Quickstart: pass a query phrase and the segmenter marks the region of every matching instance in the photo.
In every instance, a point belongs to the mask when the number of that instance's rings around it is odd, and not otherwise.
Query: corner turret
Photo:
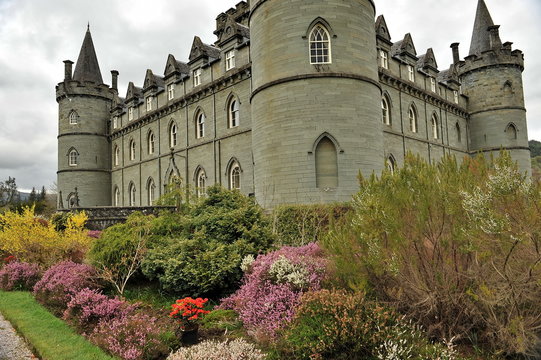
[[[111,204],[111,162],[110,147],[107,139],[112,101],[117,89],[110,89],[103,81],[90,31],[88,27],[73,74],[72,69],[73,62],[69,60],[64,61],[64,80],[56,86],[56,98],[59,105],[58,162],[57,181],[59,193],[64,195],[58,198],[58,208],[63,208],[95,206],[106,206]]]
[[[479,0],[476,15],[469,55],[462,61],[458,61],[458,45],[454,46],[453,50],[456,55],[452,67],[457,71],[462,87],[463,94],[468,97],[468,111],[470,115],[470,150],[475,153],[481,153],[497,155],[501,149],[509,151],[514,159],[518,164],[521,171],[531,174],[530,152],[528,144],[526,113],[524,101],[522,74],[524,67],[524,60],[523,53],[519,50],[513,50],[510,42],[502,43],[499,32],[499,26],[494,23],[484,0]]]

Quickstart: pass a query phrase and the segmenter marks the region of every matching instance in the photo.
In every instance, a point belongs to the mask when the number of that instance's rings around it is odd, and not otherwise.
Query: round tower
[[[372,0],[312,0],[308,2],[301,0],[251,0],[250,26],[251,40],[250,54],[252,63],[252,135],[255,170],[255,194],[259,203],[268,209],[279,203],[296,203],[348,201],[359,188],[357,177],[361,168],[364,175],[381,172],[384,165],[383,138],[381,127],[380,89],[377,69],[374,19],[375,7]]]
[[[110,148],[107,136],[109,116],[113,94],[107,85],[103,84],[102,78],[90,32],[87,30],[74,72],[72,77],[72,64],[70,60],[65,61],[65,80],[56,86],[56,97],[59,107],[58,158],[57,185],[59,193],[58,208],[101,206],[111,205],[111,199]]]
[[[495,26],[484,0],[479,0],[469,55],[464,60],[458,64],[458,72],[462,85],[462,91],[469,98],[468,109],[470,116],[469,126],[470,134],[470,149],[474,152],[483,153],[487,156],[493,155],[498,156],[501,149],[509,151],[514,161],[517,161],[520,171],[531,174],[531,166],[530,151],[528,143],[526,112],[524,101],[522,74],[524,67],[524,59],[521,50],[512,50],[512,43],[508,42],[502,44],[499,33],[499,26]]]

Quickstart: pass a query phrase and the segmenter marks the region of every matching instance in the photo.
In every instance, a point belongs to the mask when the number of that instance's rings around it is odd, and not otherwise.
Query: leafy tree
[[[531,152],[531,157],[533,158],[539,156],[541,156],[541,142],[534,140],[530,140],[529,143],[530,148]]]
[[[0,182],[0,206],[4,206],[17,203],[20,200],[15,178],[9,177],[7,178],[9,179],[3,182]]]
[[[334,229],[324,241],[325,247],[332,256],[339,281],[350,288],[366,290],[373,296],[387,302],[421,322],[431,335],[442,339],[464,341],[475,339],[495,352],[538,357],[540,348],[541,308],[538,303],[541,296],[541,187],[537,182],[532,183],[519,172],[507,152],[491,163],[482,158],[465,158],[460,164],[453,157],[446,157],[438,165],[431,165],[418,157],[408,156],[403,167],[394,173],[384,172],[381,177],[360,178],[361,190],[355,197],[349,224]]]

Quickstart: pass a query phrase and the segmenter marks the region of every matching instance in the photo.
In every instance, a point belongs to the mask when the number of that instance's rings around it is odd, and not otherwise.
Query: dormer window
[[[312,30],[309,37],[310,59],[310,64],[329,64],[332,62],[331,57],[331,47],[330,36],[328,31],[322,24],[317,24]]]
[[[150,96],[148,98],[147,96],[146,103],[146,111],[148,112],[152,110],[152,104],[153,98],[154,97]]]
[[[201,85],[201,73],[202,73],[201,69],[197,69],[193,71],[193,86],[196,87],[200,85]]]
[[[408,75],[408,80],[414,82],[415,80],[415,76],[414,67],[411,65],[407,65]]]
[[[133,107],[130,107],[128,110],[128,119],[129,121],[133,120],[134,116],[134,111]]]
[[[175,84],[170,84],[168,87],[168,100],[173,100],[175,96],[174,91],[175,93]]]
[[[70,125],[76,125],[78,122],[78,117],[79,117],[76,111],[71,111],[71,113],[69,115],[69,121]]]
[[[386,51],[382,50],[380,50],[380,66],[385,69],[388,69],[388,54]]]
[[[436,82],[435,78],[431,77],[430,79],[431,87],[431,91],[435,93],[436,91]]]
[[[235,67],[235,50],[231,50],[231,51],[226,52],[226,71],[230,70]]]
[[[459,96],[458,96],[459,94],[457,90],[454,90],[453,93],[454,99],[454,103],[458,104],[459,102]]]

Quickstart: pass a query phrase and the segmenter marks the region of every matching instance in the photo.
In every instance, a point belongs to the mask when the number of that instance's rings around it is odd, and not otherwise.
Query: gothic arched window
[[[119,207],[120,205],[120,191],[118,187],[115,187],[114,194],[114,206]]]
[[[169,146],[171,147],[175,147],[177,144],[177,126],[175,122],[172,122],[169,129]]]
[[[136,189],[135,184],[131,183],[129,187],[129,206],[133,207],[136,206]]]
[[[457,138],[458,143],[462,143],[462,139],[461,128],[458,122],[457,122],[455,126],[456,130]]]
[[[204,137],[205,135],[205,116],[203,112],[199,112],[197,116],[196,117],[196,138],[199,139]]]
[[[147,182],[148,205],[150,206],[154,205],[155,197],[155,193],[156,187],[153,179],[151,178],[149,178]]]
[[[120,148],[116,145],[115,144],[114,151],[114,159],[113,159],[115,167],[116,166],[118,166],[120,162]]]
[[[69,117],[69,122],[71,125],[75,125],[78,124],[78,119],[79,117],[77,112],[73,110],[73,111],[70,112]]]
[[[230,165],[229,174],[229,189],[232,190],[236,190],[234,189],[240,190],[241,188],[241,169],[239,164],[235,161]]]
[[[409,114],[408,114],[410,129],[411,132],[415,133],[419,132],[418,131],[417,114],[413,105],[411,105],[409,109]]]
[[[228,107],[228,127],[230,128],[237,127],[239,124],[240,116],[240,112],[239,101],[235,98],[233,97],[230,101]]]
[[[319,141],[315,151],[316,169],[316,186],[319,188],[334,188],[338,187],[338,173],[337,152],[334,143],[326,136]]]
[[[439,123],[436,114],[433,114],[432,117],[431,121],[432,127],[432,135],[435,140],[439,139]]]
[[[136,159],[136,144],[134,140],[132,140],[131,139],[129,148],[130,156],[130,160],[132,160],[132,161]]]
[[[155,151],[155,136],[153,132],[151,130],[148,135],[148,154],[153,154]]]
[[[310,64],[328,64],[332,62],[331,53],[331,45],[330,36],[328,31],[322,24],[317,24],[312,30],[309,37],[310,53]]]
[[[386,95],[385,94],[382,98],[381,104],[382,110],[382,120],[383,124],[390,126],[391,124],[390,109],[389,102]]]
[[[72,149],[69,153],[68,157],[69,165],[70,166],[77,166],[79,161],[78,162],[79,155],[77,151],[78,150]]]
[[[387,168],[391,174],[393,176],[396,170],[396,160],[395,160],[393,155],[389,155],[389,156],[386,161],[386,164]]]
[[[202,197],[206,195],[206,175],[204,170],[200,169],[198,172],[196,179],[197,193],[197,197]]]
[[[516,140],[517,138],[517,129],[515,125],[511,123],[507,126],[507,127],[505,131],[508,139],[512,140]]]

